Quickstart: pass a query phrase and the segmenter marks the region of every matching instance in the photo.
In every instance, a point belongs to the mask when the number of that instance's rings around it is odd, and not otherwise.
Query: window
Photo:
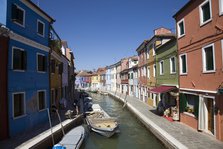
[[[63,71],[63,63],[60,63],[58,67],[59,67],[59,74],[62,75]]]
[[[141,76],[144,76],[143,67],[141,69]]]
[[[130,79],[133,79],[133,73],[131,73],[131,75]]]
[[[149,55],[150,49],[152,49],[150,44],[149,49],[147,46],[147,59],[149,59]]]
[[[150,67],[147,67],[147,74],[149,80],[150,78]]]
[[[200,25],[203,25],[210,21],[212,16],[211,9],[211,1],[209,0],[207,0],[201,4],[200,7]]]
[[[143,70],[144,76],[146,76],[146,67],[144,67]]]
[[[24,27],[25,17],[25,10],[18,6],[14,4],[12,4],[12,21],[15,22],[15,23],[20,25]]]
[[[27,60],[26,55],[26,51],[25,51],[22,49],[17,48],[13,48],[13,70],[26,70],[26,60],[27,62],[26,58]]]
[[[219,14],[222,15],[223,15],[223,0],[219,0]]]
[[[185,26],[184,19],[183,19],[177,23],[178,35],[178,37],[181,37],[185,35]]]
[[[171,57],[170,60],[170,73],[172,74],[176,73],[176,58],[175,57]]]
[[[38,20],[37,21],[37,31],[38,35],[42,35],[40,36],[44,37],[45,25],[42,21]]]
[[[156,77],[156,65],[154,63],[153,68],[153,76]]]
[[[13,93],[13,117],[16,118],[24,115],[25,113],[25,93]]]
[[[46,72],[46,56],[45,56],[42,54],[37,54],[37,71],[44,72]]]
[[[37,100],[38,103],[38,109],[41,110],[45,109],[46,107],[46,91],[38,91],[38,99],[37,97],[38,101]]]
[[[215,71],[215,55],[214,48],[214,44],[212,44],[207,46],[203,48],[202,47],[202,51],[203,65],[203,72],[211,72]]]
[[[51,69],[51,73],[55,73],[55,60],[53,58],[51,61],[51,66],[50,64]]]
[[[180,94],[180,102],[179,100],[180,104],[179,102],[180,106],[180,111],[181,113],[184,112],[188,113],[193,116],[196,116],[197,118],[198,114],[199,100],[199,96],[188,94]]]
[[[164,73],[164,61],[160,61],[159,65],[160,63],[160,75],[163,75]]]
[[[156,42],[154,43],[153,44],[153,56],[155,56],[156,55],[155,50],[156,46]]]
[[[183,74],[181,75],[186,74],[187,74],[187,58],[186,54],[182,54],[181,56],[180,54],[180,74]]]

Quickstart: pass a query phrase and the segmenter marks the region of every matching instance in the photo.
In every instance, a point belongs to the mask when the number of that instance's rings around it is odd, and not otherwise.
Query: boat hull
[[[65,148],[68,149],[79,149],[81,145],[83,142],[85,135],[85,130],[83,126],[80,126],[76,127],[67,133],[58,144],[54,145],[53,149]]]
[[[93,112],[88,115],[85,120],[86,120],[87,124],[89,128],[89,129],[106,137],[110,137],[116,133],[117,131],[118,133],[118,123],[115,118],[110,117],[98,104],[95,104],[91,107],[93,108]]]

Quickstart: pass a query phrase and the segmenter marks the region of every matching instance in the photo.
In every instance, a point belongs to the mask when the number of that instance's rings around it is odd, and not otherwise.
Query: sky
[[[68,47],[73,51],[75,58],[75,64],[76,70],[91,70],[111,65],[117,62],[122,58],[137,55],[136,48],[145,40],[153,36],[153,32],[155,28],[164,27],[170,29],[175,33],[175,21],[172,17],[176,12],[186,4],[189,0],[33,0],[38,6],[57,21],[53,25],[56,31],[62,40],[66,40],[68,43]]]

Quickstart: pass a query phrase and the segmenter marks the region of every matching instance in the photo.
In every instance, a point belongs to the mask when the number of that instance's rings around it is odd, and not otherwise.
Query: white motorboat
[[[53,149],[60,149],[58,148],[62,149],[64,148],[65,149],[79,149],[84,139],[85,134],[85,130],[83,126],[80,126],[76,127],[70,131],[66,134],[65,135],[59,143],[53,146]]]
[[[117,132],[118,132],[118,123],[116,119],[111,117],[101,108],[99,104],[93,104],[92,107],[93,111],[89,113],[88,114],[86,117],[86,121],[88,125],[91,130],[100,134],[107,137],[111,137],[113,135]]]

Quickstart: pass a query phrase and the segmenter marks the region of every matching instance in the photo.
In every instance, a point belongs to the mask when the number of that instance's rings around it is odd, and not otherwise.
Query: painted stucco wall
[[[178,62],[177,49],[177,45],[176,40],[174,40],[172,41],[167,43],[161,47],[156,50],[156,63],[157,69],[156,73],[157,75],[157,79],[156,81],[158,86],[163,85],[178,85]],[[176,69],[176,73],[172,73],[171,75],[170,64],[170,59],[171,57],[175,57],[176,66],[175,64]],[[163,61],[164,65],[164,71],[163,75],[160,75],[160,61]]]
[[[49,67],[47,67],[47,71],[43,73],[38,73],[37,70],[37,53],[39,53],[43,54],[48,57],[48,52],[42,51],[41,49],[37,49],[32,47],[13,40],[10,40],[9,48],[8,71],[8,95],[9,123],[9,132],[10,136],[13,136],[19,133],[23,132],[36,126],[46,121],[48,117],[47,116],[47,112],[45,111],[38,111],[37,102],[37,90],[46,90],[46,106],[48,109],[50,104],[49,83]],[[12,47],[16,47],[24,49],[27,53],[27,69],[23,72],[14,71],[12,68]],[[24,116],[23,117],[14,119],[13,116],[13,110],[12,93],[16,93],[14,92],[25,92],[25,104],[26,112]],[[45,63],[48,63],[48,59],[47,62]]]
[[[7,27],[15,33],[16,33],[32,40],[37,41],[41,44],[47,46],[48,46],[49,40],[48,41],[49,33],[49,27],[50,23],[45,19],[35,12],[26,6],[23,2],[16,0],[8,0],[7,3]],[[23,27],[12,22],[11,15],[12,17],[12,12],[11,8],[12,4],[16,4],[17,5],[25,10],[25,27]],[[37,19],[41,21],[45,24],[45,28],[44,33],[45,31],[44,37],[38,35],[37,32]]]
[[[63,67],[62,80],[62,87],[68,86],[68,63],[69,63],[68,59],[67,59],[63,56],[62,55],[62,59],[61,59],[63,63]]]
[[[13,39],[9,40],[8,59],[8,110],[9,118],[8,116],[9,126],[9,133],[10,137],[26,131],[31,129],[41,124],[48,120],[47,114],[46,110],[39,111],[37,104],[37,90],[46,90],[46,108],[49,108],[50,102],[50,97],[49,74],[49,67],[48,63],[49,51],[48,45],[49,41],[48,34],[49,36],[49,26],[50,24],[47,19],[42,17],[31,9],[21,1],[15,0],[7,0],[7,14],[6,27],[12,31]],[[12,66],[12,62],[13,57],[12,52],[12,47],[22,48],[27,54],[27,66],[25,71],[17,71],[13,70]],[[17,92],[25,92],[25,115],[15,118],[13,116],[13,93]],[[11,15],[12,9],[11,9],[13,3],[25,10],[25,20],[24,27],[12,22]],[[46,66],[47,67],[46,72],[37,72],[37,53],[42,54],[47,57]],[[37,19],[45,23],[44,37],[37,35]],[[21,37],[14,36],[14,34],[17,34]],[[39,48],[43,46],[45,48]]]
[[[194,89],[207,90],[216,91],[216,90],[223,80],[222,81],[223,75],[222,69],[223,67],[222,48],[222,44],[223,34],[219,32],[216,27],[223,23],[223,17],[219,15],[219,1],[211,1],[212,9],[212,21],[200,27],[199,5],[204,1],[202,0],[198,0],[191,5],[191,6],[184,10],[181,14],[176,17],[176,22],[181,21],[179,20],[184,19],[185,23],[185,36],[178,38],[178,45],[179,55],[187,52],[187,63],[188,71],[187,75],[180,75],[180,88],[189,88]],[[202,48],[212,43],[214,44],[215,54],[215,61],[216,67],[215,72],[211,73],[203,73],[202,56]]]

